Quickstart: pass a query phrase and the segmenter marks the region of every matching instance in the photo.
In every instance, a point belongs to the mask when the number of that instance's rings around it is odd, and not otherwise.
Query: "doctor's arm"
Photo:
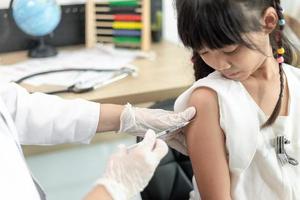
[[[84,200],[113,200],[112,197],[105,188],[104,186],[100,185],[98,186],[96,186],[88,195]]]
[[[63,99],[57,96],[38,93],[29,94],[25,89],[16,84],[10,83],[11,84],[2,85],[0,89],[0,94],[2,99],[14,121],[18,131],[20,143],[25,144],[55,144],[81,142],[87,144],[96,132],[112,131],[125,132],[135,136],[143,136],[147,129],[152,129],[157,132],[171,128],[190,120],[195,114],[195,109],[191,108],[179,113],[157,109],[137,108],[129,104],[125,106],[109,104],[101,104],[79,99],[69,100]],[[186,147],[181,145],[184,136],[178,133],[174,138],[167,138],[166,140],[170,146],[182,151],[186,151]]]
[[[97,128],[97,132],[114,131],[115,131],[119,130],[120,126],[120,117],[124,107],[123,105],[109,104],[101,104],[99,118]]]
[[[216,93],[212,90],[208,88],[201,88],[194,91],[189,101],[189,105],[196,107],[197,113],[194,121],[187,127],[186,134],[189,155],[192,161],[192,165],[201,199],[206,200],[213,200],[218,199],[229,200],[231,199],[230,192],[230,179],[225,147],[225,136],[219,124],[219,117],[218,98]]]

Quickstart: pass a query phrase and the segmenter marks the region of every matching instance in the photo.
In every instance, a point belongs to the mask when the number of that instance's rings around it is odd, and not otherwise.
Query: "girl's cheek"
[[[201,57],[205,63],[214,69],[216,68],[213,66],[216,66],[216,60],[215,59],[217,58],[212,58],[212,56],[206,55],[205,56],[201,56]]]

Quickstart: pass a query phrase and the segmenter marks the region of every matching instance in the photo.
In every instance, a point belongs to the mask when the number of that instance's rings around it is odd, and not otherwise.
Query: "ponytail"
[[[277,47],[277,49],[275,52],[275,56],[277,60],[279,66],[280,82],[280,91],[278,99],[275,107],[272,113],[268,119],[262,126],[261,128],[264,128],[273,124],[277,118],[280,112],[281,108],[282,100],[284,89],[284,82],[282,65],[285,61],[285,59],[291,59],[289,58],[293,56],[290,54],[291,50],[290,47],[284,45],[285,43],[283,32],[285,24],[285,18],[284,20],[283,10],[280,4],[280,0],[274,0],[274,4],[273,6],[276,10],[278,17],[278,24],[279,28],[276,28],[278,29],[274,31],[273,39],[275,39],[276,45],[271,45]],[[291,60],[287,60],[290,61],[291,63]]]

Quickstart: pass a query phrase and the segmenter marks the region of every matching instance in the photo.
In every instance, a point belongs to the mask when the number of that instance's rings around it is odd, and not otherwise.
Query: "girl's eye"
[[[224,54],[228,55],[232,55],[238,52],[239,48],[239,46],[236,46],[232,51],[232,49],[227,51],[223,51]]]

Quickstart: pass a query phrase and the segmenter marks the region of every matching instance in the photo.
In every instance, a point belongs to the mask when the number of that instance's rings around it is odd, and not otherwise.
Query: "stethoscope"
[[[14,82],[19,84],[28,79],[43,75],[56,73],[65,72],[114,72],[114,76],[111,78],[105,81],[101,80],[80,81],[73,84],[64,89],[57,90],[48,92],[44,92],[47,94],[70,93],[82,93],[91,91],[104,86],[122,79],[128,76],[137,76],[137,71],[136,67],[132,66],[126,66],[128,67],[123,67],[119,69],[107,69],[85,68],[71,68],[61,69],[49,70],[35,73],[28,75],[25,76],[17,80],[13,81]]]

